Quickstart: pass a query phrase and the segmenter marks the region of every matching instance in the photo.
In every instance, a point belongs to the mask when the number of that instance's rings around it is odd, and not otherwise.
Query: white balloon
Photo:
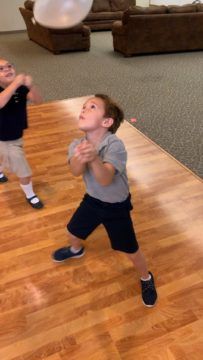
[[[46,27],[53,28],[69,28],[74,26],[81,22],[86,16],[89,12],[92,6],[93,0],[35,0],[33,12],[35,20],[42,25]]]

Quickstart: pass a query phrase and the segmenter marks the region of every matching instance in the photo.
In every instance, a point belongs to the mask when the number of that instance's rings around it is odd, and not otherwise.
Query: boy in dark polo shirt
[[[34,103],[41,103],[41,97],[38,93],[37,89],[33,86],[31,77],[27,75],[23,74],[16,75],[16,73],[13,65],[6,60],[0,58],[0,183],[4,183],[8,180],[3,171],[7,169],[17,175],[19,179],[21,188],[25,194],[27,201],[33,208],[38,209],[42,208],[43,204],[34,192],[33,189],[31,177],[32,172],[25,156],[23,145],[23,132],[27,127],[27,112],[26,108],[27,100],[30,100]]]
[[[86,193],[78,208],[67,225],[70,239],[70,246],[64,247],[57,250],[53,253],[52,257],[55,262],[62,262],[69,259],[82,257],[85,251],[81,240],[85,240],[98,225],[103,224],[108,234],[113,249],[124,252],[132,262],[140,274],[141,280],[142,295],[143,303],[149,307],[153,306],[156,302],[157,296],[152,273],[148,271],[145,259],[139,247],[134,230],[130,214],[130,210],[132,210],[126,168],[127,154],[123,143],[115,134],[123,119],[123,111],[106,95],[99,94],[88,100],[83,106],[79,119],[79,129],[85,132],[85,137],[73,141],[69,148],[69,162],[71,171],[73,175],[78,176],[82,175],[86,186]]]

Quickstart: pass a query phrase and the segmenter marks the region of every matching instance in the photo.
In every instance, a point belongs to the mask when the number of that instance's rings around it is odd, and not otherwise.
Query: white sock
[[[0,178],[3,178],[4,177],[4,173],[2,172],[0,172]]]
[[[79,252],[82,248],[81,246],[79,249],[75,249],[72,245],[70,248],[70,249],[73,254],[75,254]]]
[[[33,190],[32,181],[29,182],[31,183],[24,185],[20,183],[20,186],[25,194],[27,199],[28,199],[36,195]]]
[[[151,276],[150,273],[147,279],[144,279],[141,277],[142,282],[143,281],[149,281],[151,278]]]

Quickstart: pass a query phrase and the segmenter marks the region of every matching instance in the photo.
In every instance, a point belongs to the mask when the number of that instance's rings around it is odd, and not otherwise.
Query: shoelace
[[[154,289],[154,285],[151,279],[148,281],[142,281],[142,287],[143,291],[152,290]]]

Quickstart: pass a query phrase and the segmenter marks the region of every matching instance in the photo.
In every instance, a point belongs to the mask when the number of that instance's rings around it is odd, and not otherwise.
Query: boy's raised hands
[[[84,141],[77,146],[76,146],[74,154],[77,159],[82,163],[86,163],[91,162],[96,159],[97,153],[96,149],[93,144],[86,140],[84,140]]]

